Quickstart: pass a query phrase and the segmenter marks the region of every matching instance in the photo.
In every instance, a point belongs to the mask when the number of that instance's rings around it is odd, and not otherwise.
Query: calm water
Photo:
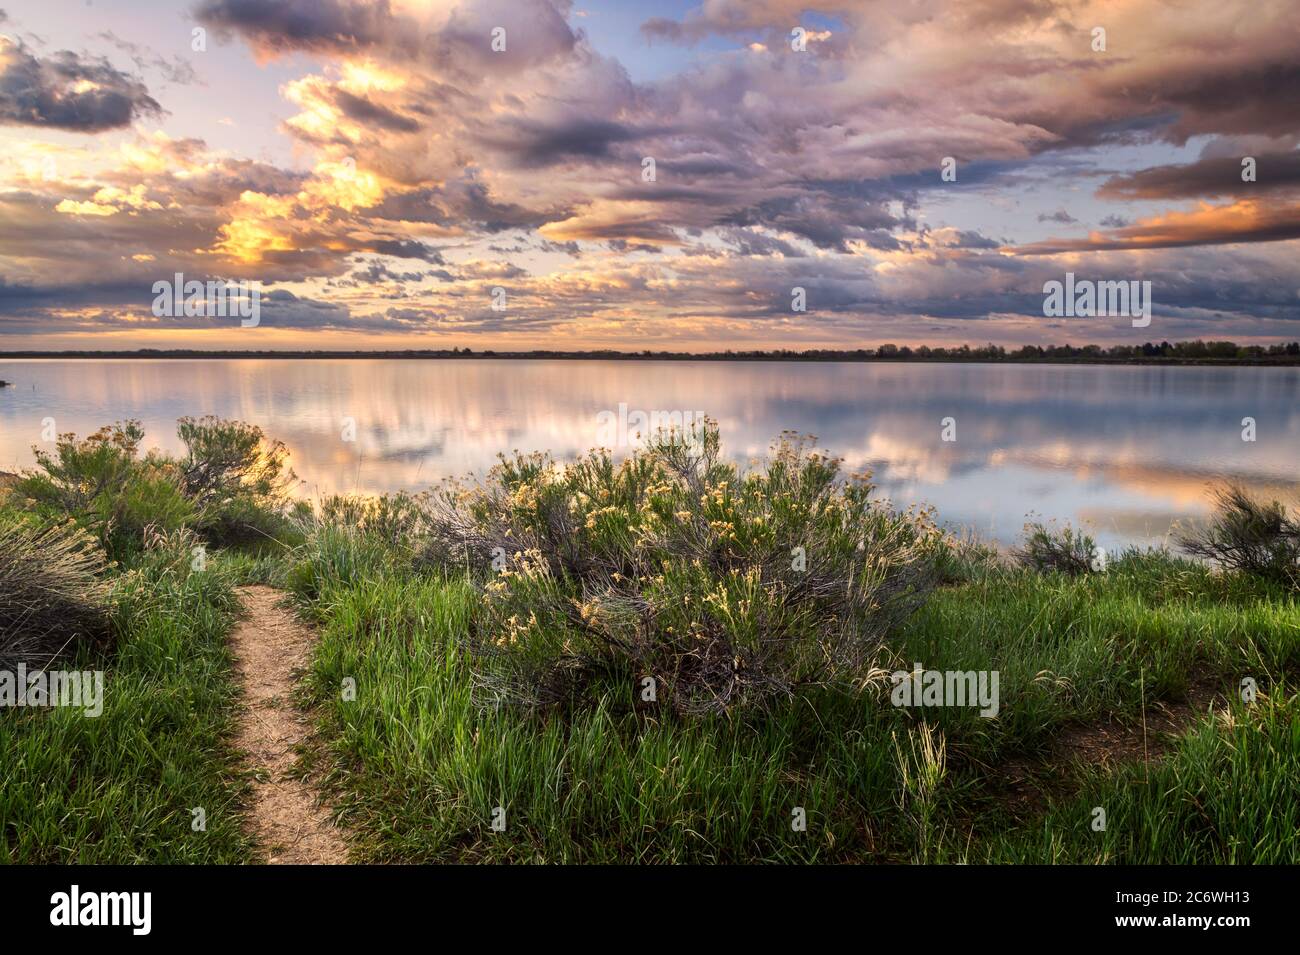
[[[920,501],[936,505],[944,521],[1005,542],[1014,539],[1029,514],[1086,524],[1106,545],[1163,541],[1172,522],[1204,514],[1208,482],[1227,475],[1261,491],[1291,495],[1300,468],[1300,369],[863,364],[319,360],[315,361],[0,361],[0,378],[16,384],[0,391],[0,470],[29,465],[45,418],[54,418],[58,432],[87,433],[102,424],[129,417],[143,421],[149,445],[176,451],[175,419],[209,413],[252,421],[288,445],[305,495],[354,490],[373,492],[427,487],[442,477],[484,473],[499,451],[546,449],[563,460],[602,442],[598,414],[619,409],[703,412],[720,421],[726,451],[742,459],[764,454],[772,438],[787,429],[817,435],[819,443],[854,467],[871,467],[883,493],[899,505]],[[1242,418],[1256,419],[1258,440],[1242,441]],[[941,441],[941,420],[955,418],[956,441]],[[355,441],[341,439],[348,418],[355,422]]]

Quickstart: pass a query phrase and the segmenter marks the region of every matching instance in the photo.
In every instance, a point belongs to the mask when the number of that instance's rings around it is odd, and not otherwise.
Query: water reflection
[[[1275,494],[1292,492],[1300,454],[1300,370],[1242,368],[751,363],[434,361],[337,360],[259,361],[0,361],[0,377],[16,385],[0,391],[0,469],[28,465],[45,418],[53,417],[58,430],[83,433],[124,416],[143,420],[150,445],[176,451],[175,418],[210,413],[253,421],[289,445],[305,494],[423,488],[443,476],[485,472],[499,451],[547,449],[563,460],[600,443],[598,414],[619,409],[702,411],[719,420],[728,452],[741,459],[762,455],[782,429],[810,433],[851,466],[873,468],[883,493],[898,503],[935,503],[944,519],[1005,541],[1015,538],[1028,513],[1090,523],[1105,544],[1161,541],[1173,521],[1205,513],[1207,482],[1226,476]],[[1257,421],[1258,441],[1242,442],[1242,418]],[[940,421],[955,418],[956,441],[942,442]],[[349,419],[355,422],[356,441],[342,440]]]

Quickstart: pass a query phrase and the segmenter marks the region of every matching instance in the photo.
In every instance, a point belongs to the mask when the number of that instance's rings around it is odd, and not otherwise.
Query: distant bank
[[[474,351],[470,349],[353,351],[343,350],[167,350],[145,349],[126,351],[0,351],[0,359],[452,359],[664,361],[851,362],[956,362],[1050,364],[1148,364],[1300,366],[1300,343],[1240,346],[1230,341],[1190,342],[1146,344],[1135,346],[1024,346],[1011,352],[1000,346],[941,348],[883,345],[877,348],[848,350],[682,352],[644,351]]]

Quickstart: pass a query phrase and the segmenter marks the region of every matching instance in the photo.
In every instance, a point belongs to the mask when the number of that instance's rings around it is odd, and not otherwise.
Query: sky
[[[1300,338],[1300,20],[1292,0],[924,0],[806,4],[787,0],[0,0],[0,349],[293,348],[651,349],[862,348],[884,344],[1107,344],[1199,338],[1266,344]],[[1152,322],[1137,328],[1128,316],[1047,317],[1044,286],[1070,273],[1079,281],[1151,282]],[[158,306],[157,282],[248,282],[258,295],[257,325],[232,315],[173,315]]]

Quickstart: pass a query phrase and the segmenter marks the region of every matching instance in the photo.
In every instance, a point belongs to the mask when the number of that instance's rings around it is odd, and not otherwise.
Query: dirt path
[[[340,832],[331,824],[328,812],[317,803],[317,792],[309,782],[295,777],[295,748],[311,731],[308,718],[294,707],[292,700],[295,673],[307,665],[314,634],[289,611],[278,605],[284,594],[268,586],[246,586],[237,589],[247,616],[239,622],[231,637],[246,708],[240,719],[236,745],[247,754],[248,765],[257,771],[250,826],[260,845],[268,849],[271,864],[338,864],[347,862],[347,846]]]
[[[1112,770],[1123,764],[1150,764],[1164,759],[1175,740],[1214,708],[1226,706],[1221,695],[1224,689],[1216,679],[1204,678],[1192,682],[1186,700],[1180,703],[1161,702],[1144,711],[1142,724],[1109,719],[1086,725],[1069,727],[1058,736],[1047,755],[1033,759],[1015,759],[996,768],[997,787],[1003,804],[1020,816],[1040,813],[1046,806],[1050,794],[1064,791],[1058,768],[1075,760]]]

